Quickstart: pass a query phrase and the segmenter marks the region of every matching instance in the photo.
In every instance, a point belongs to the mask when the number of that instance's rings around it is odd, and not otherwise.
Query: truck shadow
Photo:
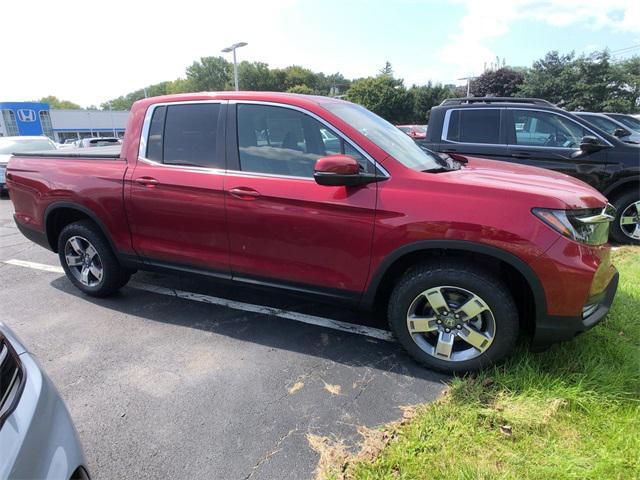
[[[313,356],[352,367],[367,367],[396,375],[438,383],[447,381],[450,377],[424,368],[411,359],[397,343],[309,324],[265,314],[255,313],[151,292],[135,288],[140,283],[212,296],[224,299],[308,314],[369,327],[385,328],[386,321],[384,315],[313,301],[289,294],[246,287],[228,286],[205,278],[177,277],[153,273],[139,272],[132,279],[132,283],[113,296],[106,298],[89,297],[80,292],[63,276],[52,281],[51,286],[64,293],[105,308],[135,317],[201,330],[276,349],[281,349]]]

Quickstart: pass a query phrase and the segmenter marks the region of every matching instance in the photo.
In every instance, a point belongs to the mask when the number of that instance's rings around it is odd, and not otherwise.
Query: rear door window
[[[220,103],[203,103],[201,104],[182,104],[157,107],[153,114],[149,129],[148,143],[146,155],[148,159],[166,164],[214,168],[222,168],[225,160],[216,154],[219,116],[221,108]]]
[[[481,109],[467,109],[451,110],[449,114],[449,120],[445,140],[460,143],[491,144],[500,144],[500,109],[486,108]]]

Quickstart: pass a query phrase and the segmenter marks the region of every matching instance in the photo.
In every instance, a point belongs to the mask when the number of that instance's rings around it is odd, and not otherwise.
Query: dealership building
[[[28,102],[0,102],[0,136],[46,135],[56,142],[62,143],[66,140],[90,137],[123,137],[128,116],[128,111],[57,109],[51,109],[48,103]]]

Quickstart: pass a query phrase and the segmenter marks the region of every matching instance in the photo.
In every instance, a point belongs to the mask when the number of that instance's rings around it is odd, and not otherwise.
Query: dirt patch
[[[331,438],[307,433],[307,439],[311,448],[318,453],[320,457],[315,473],[315,480],[321,480],[329,478],[340,480],[345,480],[353,478],[350,469],[352,465],[364,460],[373,461],[380,453],[396,436],[400,428],[416,415],[419,407],[413,406],[404,406],[399,408],[404,412],[402,418],[379,428],[370,428],[363,426],[358,427],[357,431],[361,435],[362,440],[356,453],[352,453],[347,445],[340,439],[332,440]]]

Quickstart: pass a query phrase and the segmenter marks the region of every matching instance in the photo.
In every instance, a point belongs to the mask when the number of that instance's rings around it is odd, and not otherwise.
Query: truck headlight
[[[615,218],[616,210],[612,205],[608,204],[602,209],[592,209],[564,210],[536,208],[532,210],[532,213],[542,220],[542,221],[562,235],[578,242],[593,245],[598,245],[606,243],[608,239],[609,227],[609,223]]]

